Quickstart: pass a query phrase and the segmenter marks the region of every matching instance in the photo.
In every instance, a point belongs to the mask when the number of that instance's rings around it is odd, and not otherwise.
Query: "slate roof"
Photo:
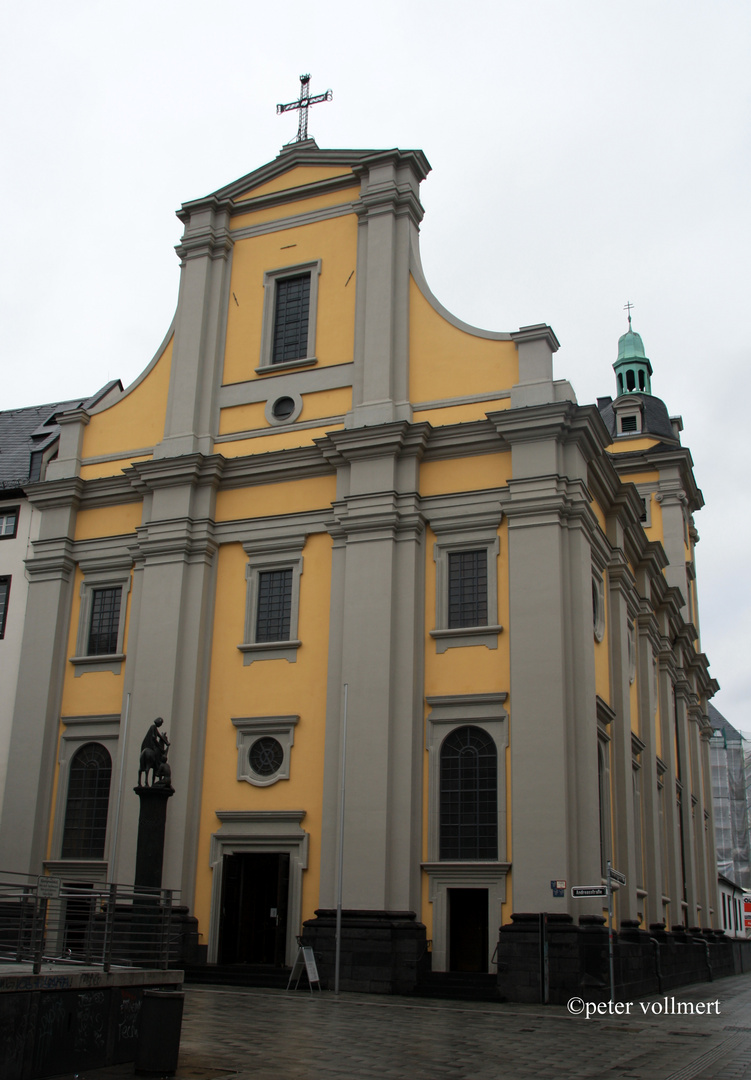
[[[57,414],[79,407],[92,408],[119,382],[114,379],[92,396],[4,411],[0,411],[0,498],[23,489],[26,485],[39,479],[43,454],[59,437],[60,429],[56,421]]]
[[[741,742],[742,736],[740,732],[710,703],[708,703],[708,717],[712,728],[721,730],[725,733],[726,741],[728,737],[733,742]]]
[[[639,398],[643,404],[643,426],[640,435],[653,435],[677,445],[678,441],[671,423],[667,408],[662,400],[652,395],[641,393],[632,393],[627,396]],[[616,420],[611,398],[598,398],[598,408],[612,438],[616,438]]]

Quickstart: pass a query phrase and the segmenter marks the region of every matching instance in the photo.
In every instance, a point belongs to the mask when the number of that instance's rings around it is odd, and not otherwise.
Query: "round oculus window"
[[[283,762],[284,752],[280,743],[272,737],[268,736],[257,739],[251,746],[249,753],[249,761],[251,769],[259,776],[271,776],[279,770]]]
[[[275,419],[279,421],[285,420],[292,416],[295,409],[295,402],[293,398],[288,396],[284,396],[277,399],[272,406],[272,414]]]

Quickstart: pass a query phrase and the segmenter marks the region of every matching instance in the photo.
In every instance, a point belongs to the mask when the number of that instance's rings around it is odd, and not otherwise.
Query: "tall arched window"
[[[87,743],[77,751],[71,760],[61,858],[100,859],[104,856],[111,774],[111,757],[105,747],[98,743]]]
[[[498,842],[497,751],[494,741],[488,733],[478,727],[466,726],[453,731],[444,741],[440,753],[440,859],[453,860],[495,860],[498,856]]]

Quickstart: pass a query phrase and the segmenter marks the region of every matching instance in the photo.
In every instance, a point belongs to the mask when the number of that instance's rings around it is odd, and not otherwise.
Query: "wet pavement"
[[[574,1000],[571,1013],[566,1007],[454,1002],[367,995],[211,987],[187,987],[177,1080],[359,1080],[370,1077],[391,1080],[525,1080],[532,1077],[559,1080],[751,1080],[751,975],[702,984],[632,1002],[630,1008],[587,1017],[587,1001]],[[133,1076],[133,1065],[80,1073],[79,1080],[124,1080]]]

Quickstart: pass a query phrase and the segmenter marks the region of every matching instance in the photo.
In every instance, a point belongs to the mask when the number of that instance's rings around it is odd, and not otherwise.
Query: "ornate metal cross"
[[[628,310],[628,316],[629,330],[631,327],[631,311],[634,306],[629,300],[624,306],[624,310]]]
[[[300,92],[300,98],[296,101],[285,104],[278,104],[276,108],[277,114],[295,110],[300,111],[297,138],[292,142],[300,142],[308,139],[308,110],[311,105],[332,100],[333,95],[331,89],[321,94],[310,97],[310,74],[302,74],[300,78],[301,87]]]

